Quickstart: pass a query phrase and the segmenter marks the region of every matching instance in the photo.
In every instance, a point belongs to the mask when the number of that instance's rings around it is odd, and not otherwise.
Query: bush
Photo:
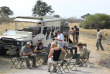
[[[14,18],[12,18],[5,16],[1,16],[0,19],[0,24],[4,23],[2,22],[8,23],[13,22]]]
[[[83,21],[82,19],[72,18],[66,18],[68,19],[63,19],[61,20],[67,22],[72,23],[79,23]]]
[[[99,28],[103,29],[106,28],[106,29],[110,28],[110,15],[102,14],[97,14],[93,15],[89,15],[86,19],[86,20],[81,23],[80,26],[81,27],[88,29],[94,29]]]

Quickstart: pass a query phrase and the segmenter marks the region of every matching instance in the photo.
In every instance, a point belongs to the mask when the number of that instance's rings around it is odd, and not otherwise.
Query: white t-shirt
[[[101,34],[100,30],[97,34],[97,39],[101,39],[102,32]]]
[[[64,42],[64,37],[62,33],[59,34],[61,35],[58,35],[57,39],[63,40],[62,41],[58,41],[58,43],[60,43]]]

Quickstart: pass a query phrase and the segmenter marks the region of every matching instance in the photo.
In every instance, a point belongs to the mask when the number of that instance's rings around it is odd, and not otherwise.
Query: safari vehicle
[[[56,35],[56,33],[55,33],[57,29],[61,30],[61,32],[64,32],[65,29],[61,29],[63,26],[63,24],[62,24],[60,19],[56,18],[48,17],[49,18],[45,17],[16,17],[15,21],[14,19],[15,25],[15,31],[9,31],[6,33],[4,34],[7,36],[2,36],[0,37],[0,41],[1,41],[3,46],[0,48],[0,52],[3,52],[4,55],[9,49],[10,55],[17,54],[15,53],[18,49],[18,52],[24,44],[25,45],[26,42],[29,41],[31,42],[33,46],[36,46],[36,44],[39,38],[42,38],[43,45],[46,47],[48,47],[49,44],[53,41],[53,37],[57,36]],[[32,22],[36,24],[36,26],[28,27],[29,28],[24,28],[20,30],[17,29],[17,25],[20,25],[16,22]]]
[[[4,34],[7,36],[1,36],[0,39],[1,44],[0,45],[1,45],[0,50],[0,54],[5,54],[9,49],[10,55],[13,54],[11,55],[16,54],[17,49],[18,50],[21,49],[22,46],[25,45],[26,42],[28,41],[32,41],[32,32],[18,31],[9,31]]]

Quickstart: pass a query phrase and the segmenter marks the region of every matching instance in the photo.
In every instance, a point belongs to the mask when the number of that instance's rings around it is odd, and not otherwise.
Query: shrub
[[[86,19],[86,20],[81,23],[80,26],[81,27],[88,29],[92,29],[101,28],[101,29],[108,28],[106,29],[110,28],[110,15],[104,14],[97,14],[93,15],[89,15]]]
[[[2,22],[8,23],[13,22],[14,18],[12,18],[5,16],[1,16],[0,19],[0,24],[4,23]]]
[[[79,23],[83,21],[82,19],[78,19],[73,17],[69,18],[65,18],[67,19],[64,18],[61,20],[69,23]]]

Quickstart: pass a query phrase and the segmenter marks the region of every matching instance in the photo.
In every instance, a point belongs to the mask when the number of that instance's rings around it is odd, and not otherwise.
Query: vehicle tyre
[[[6,51],[7,52],[4,48],[0,48],[0,55],[6,55]]]

